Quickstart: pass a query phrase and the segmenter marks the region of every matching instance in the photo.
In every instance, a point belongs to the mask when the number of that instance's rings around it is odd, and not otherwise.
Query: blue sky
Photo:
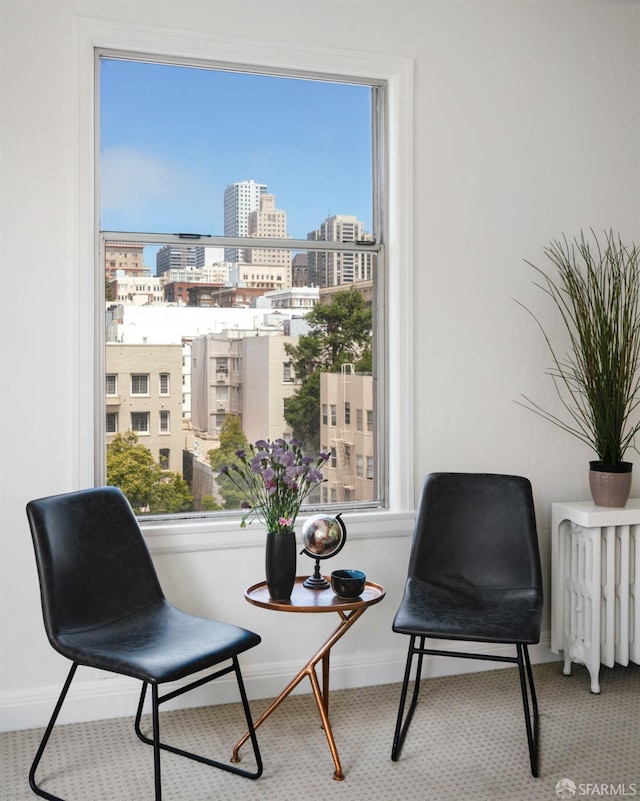
[[[371,231],[371,94],[370,87],[153,64],[103,59],[100,74],[101,224],[102,230],[160,233],[186,232],[219,235],[223,234],[223,193],[227,184],[250,179],[267,184],[278,208],[286,211],[290,236],[303,239],[330,214],[356,214]]]

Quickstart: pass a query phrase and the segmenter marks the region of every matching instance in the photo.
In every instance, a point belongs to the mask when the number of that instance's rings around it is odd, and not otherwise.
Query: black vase
[[[275,601],[284,601],[289,599],[295,583],[297,550],[294,530],[287,530],[283,532],[267,532],[265,552],[265,575],[271,599]]]

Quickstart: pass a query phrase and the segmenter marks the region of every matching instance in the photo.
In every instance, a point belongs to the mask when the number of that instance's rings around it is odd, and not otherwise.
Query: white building
[[[248,225],[249,213],[259,208],[259,198],[268,192],[267,184],[259,184],[252,180],[233,183],[226,187],[224,194],[224,236],[244,237],[248,235]],[[231,262],[243,262],[244,258],[243,248],[225,248],[225,260]]]
[[[195,246],[195,264],[196,268],[201,269],[225,262],[224,252],[224,248],[220,247],[206,246]]]
[[[114,278],[108,281],[111,292],[111,299],[121,304],[141,306],[152,303],[164,301],[164,281],[159,277],[150,275],[145,276],[127,275],[124,270],[117,270]]]
[[[167,284],[173,282],[198,283],[219,283],[224,284],[228,282],[232,265],[223,261],[219,263],[206,265],[202,267],[194,267],[170,269],[161,276]]]
[[[320,291],[318,287],[306,287],[288,287],[265,292],[264,296],[259,300],[274,309],[291,309],[308,311],[318,303],[320,295]],[[256,300],[256,306],[261,306]]]

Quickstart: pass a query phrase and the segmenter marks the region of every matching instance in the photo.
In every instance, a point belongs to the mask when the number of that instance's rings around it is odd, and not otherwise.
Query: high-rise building
[[[156,275],[160,275],[171,269],[184,269],[196,267],[196,247],[185,245],[165,245],[159,249],[156,255]]]
[[[308,277],[311,282],[321,287],[336,286],[372,279],[373,254],[367,253],[308,251]],[[372,235],[365,232],[363,223],[352,215],[334,215],[325,219],[320,228],[306,235],[309,240],[332,242],[352,242],[373,241]]]
[[[245,248],[243,256],[246,266],[260,267],[260,271],[251,270],[250,275],[261,275],[260,281],[272,281],[272,287],[291,287],[291,267],[292,259],[290,250],[286,249]],[[288,238],[287,229],[287,216],[284,210],[276,209],[275,196],[270,194],[260,195],[258,209],[251,211],[248,218],[248,237],[278,238],[283,239]],[[249,277],[245,279],[251,282],[253,278]]]
[[[267,184],[259,184],[252,180],[233,183],[226,187],[224,194],[224,235],[235,237],[248,236],[248,223],[249,213],[259,208],[260,197],[268,192]],[[243,248],[225,248],[225,262],[244,262]]]

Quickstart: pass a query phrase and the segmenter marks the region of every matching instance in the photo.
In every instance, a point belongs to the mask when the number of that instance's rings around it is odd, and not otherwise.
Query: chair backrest
[[[49,638],[53,643],[58,634],[97,626],[118,620],[164,598],[149,552],[134,514],[124,494],[117,487],[101,487],[34,500],[27,504],[27,513],[33,540],[39,577],[45,627]]]
[[[425,477],[416,520],[408,575],[443,586],[494,589],[521,587],[541,589],[541,571],[532,491],[529,480],[518,476],[472,473],[432,473]]]

